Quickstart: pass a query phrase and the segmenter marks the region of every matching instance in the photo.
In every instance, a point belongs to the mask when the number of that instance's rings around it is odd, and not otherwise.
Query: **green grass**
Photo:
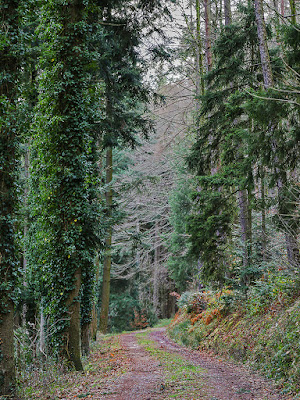
[[[156,328],[159,328],[166,327],[171,323],[172,319],[171,318],[169,319],[161,319],[152,327]]]

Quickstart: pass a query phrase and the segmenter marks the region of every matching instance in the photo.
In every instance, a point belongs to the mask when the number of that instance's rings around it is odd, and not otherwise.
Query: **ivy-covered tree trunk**
[[[62,150],[60,154],[64,177],[58,187],[58,191],[64,204],[64,196],[68,195],[68,206],[70,210],[65,210],[62,203],[60,216],[61,230],[57,238],[67,247],[74,229],[72,225],[76,225],[82,213],[84,205],[83,196],[84,177],[78,174],[84,173],[78,154],[82,153],[83,142],[79,135],[83,135],[80,128],[82,122],[80,104],[78,97],[83,88],[81,86],[84,63],[82,52],[84,34],[80,28],[80,24],[83,20],[84,0],[72,0],[62,7],[58,5],[62,20],[63,29],[59,38],[62,42],[61,50],[57,55],[62,65],[62,78],[69,75],[69,79],[64,83],[65,90],[61,91],[58,101],[58,115],[62,117],[61,129],[62,139],[67,139],[64,143],[60,143]],[[82,269],[82,260],[78,257],[80,253],[76,252],[76,242],[75,249],[67,257],[70,262],[64,263],[69,281],[66,290],[66,308],[69,321],[64,330],[64,349],[61,354],[72,362],[77,370],[82,370],[80,343],[80,313],[79,294],[81,285]],[[68,179],[69,171],[74,175]],[[73,196],[67,194],[74,189]],[[69,147],[71,143],[74,148],[70,151]],[[66,236],[62,233],[67,229]],[[64,155],[64,150],[69,153]]]
[[[90,323],[85,323],[81,325],[81,348],[83,355],[88,356],[90,352]]]
[[[291,13],[291,21],[294,26],[296,23],[296,1],[294,0],[289,0],[290,7]]]
[[[107,187],[106,196],[106,205],[108,226],[105,239],[105,250],[104,257],[103,274],[102,293],[101,302],[100,325],[100,331],[105,334],[107,330],[108,320],[109,305],[110,291],[110,282],[111,260],[112,229],[112,202],[113,194],[111,185],[112,179],[113,168],[112,153],[112,147],[109,147],[106,152],[106,183]]]
[[[32,190],[35,203],[33,216],[38,227],[38,234],[36,239],[39,250],[34,260],[36,273],[40,275],[45,317],[52,328],[47,347],[73,365],[78,370],[82,370],[80,356],[81,350],[80,309],[82,277],[87,275],[87,269],[92,269],[97,245],[97,232],[98,216],[96,202],[97,179],[95,175],[96,153],[96,130],[93,125],[94,118],[98,116],[96,109],[91,100],[94,89],[91,82],[90,57],[88,43],[88,35],[91,29],[88,19],[88,12],[85,0],[70,0],[62,2],[57,0],[45,3],[41,14],[44,48],[40,58],[39,99],[36,111],[35,135],[33,140],[32,179],[37,184]]]
[[[12,298],[14,283],[18,265],[18,261],[16,256],[14,227],[16,206],[16,158],[18,141],[16,121],[17,80],[18,68],[18,0],[1,0],[0,5],[1,16],[0,37],[1,44],[0,53],[1,60],[0,69],[0,181],[0,301],[0,396],[12,396],[15,391],[15,377],[13,331],[14,305]]]
[[[90,338],[96,342],[97,336],[98,323],[97,312],[96,303],[97,302],[93,301],[92,306],[91,318],[90,329]],[[97,292],[100,272],[100,258],[98,254],[95,261],[95,270],[96,268],[95,275],[95,290],[97,294]]]
[[[82,352],[85,356],[89,355],[90,351],[91,325],[93,320],[94,299],[95,279],[95,274],[94,267],[92,267],[88,263],[83,271],[82,278],[83,286],[81,296],[81,348]]]
[[[80,331],[80,304],[78,300],[80,290],[82,274],[81,273],[81,268],[78,268],[75,273],[74,279],[75,281],[73,290],[69,293],[66,305],[68,310],[69,318],[69,323],[65,330],[65,340],[66,348],[65,358],[69,359],[73,364],[77,371],[84,370],[81,361],[81,349],[80,342],[81,338]]]

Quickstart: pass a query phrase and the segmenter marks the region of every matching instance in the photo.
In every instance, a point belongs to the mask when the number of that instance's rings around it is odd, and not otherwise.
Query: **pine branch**
[[[249,94],[250,96],[264,100],[276,101],[283,102],[291,104],[294,104],[300,107],[300,103],[294,101],[281,99],[269,97],[260,96],[256,95],[255,94],[250,92],[245,89],[245,92]]]

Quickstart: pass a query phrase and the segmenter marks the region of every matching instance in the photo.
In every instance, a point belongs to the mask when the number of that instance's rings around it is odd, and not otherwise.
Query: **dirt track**
[[[122,348],[126,353],[128,364],[128,369],[126,373],[121,375],[113,382],[109,381],[109,389],[104,396],[98,399],[115,400],[156,400],[161,399],[196,400],[246,400],[250,399],[267,400],[291,399],[291,397],[280,395],[272,384],[257,374],[252,373],[242,367],[230,362],[224,362],[215,357],[181,347],[168,338],[164,329],[150,331],[149,338],[154,341],[153,346],[171,355],[175,354],[188,362],[201,367],[201,371],[194,381],[189,381],[185,393],[181,391],[178,398],[172,386],[165,382],[165,371],[159,360],[152,356],[137,343],[136,333],[122,334],[121,339]],[[195,385],[201,383],[196,395],[191,393],[189,385]]]
[[[107,389],[109,394],[105,396],[101,397],[101,399],[112,400],[145,400],[160,399],[157,396],[163,382],[163,372],[157,360],[153,359],[138,345],[135,334],[125,334],[121,336],[121,342],[123,350],[126,352],[127,365],[128,371],[124,374],[120,375],[114,382],[109,382]]]
[[[159,343],[160,346],[171,353],[176,353],[192,362],[196,365],[200,366],[206,371],[202,373],[202,378],[206,383],[206,390],[209,399],[220,400],[237,400],[241,399],[246,400],[250,399],[265,400],[291,399],[291,397],[280,395],[279,391],[268,381],[257,374],[249,371],[241,366],[238,366],[234,363],[221,361],[217,357],[184,348],[178,345],[168,338],[164,331],[155,331],[151,333],[150,337]]]
[[[117,336],[103,336],[99,338],[86,364],[84,373],[76,372],[53,376],[53,381],[44,383],[39,380],[39,384],[34,387],[30,385],[31,395],[26,396],[26,400],[68,400],[81,399],[104,400],[215,400],[283,400],[293,399],[293,397],[281,395],[272,383],[258,375],[235,363],[221,360],[209,354],[191,350],[178,345],[168,338],[165,329],[151,329],[145,331],[128,333]]]

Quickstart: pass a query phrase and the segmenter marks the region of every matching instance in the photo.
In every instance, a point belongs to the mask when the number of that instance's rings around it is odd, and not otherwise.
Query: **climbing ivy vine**
[[[91,104],[91,99],[95,100],[91,76],[92,55],[87,45],[91,26],[88,19],[90,9],[88,3],[81,0],[74,0],[67,2],[55,1],[44,3],[39,33],[43,46],[40,63],[41,73],[39,79],[39,96],[34,127],[33,150],[36,156],[32,161],[32,197],[34,204],[32,217],[38,224],[39,251],[35,258],[35,265],[41,278],[41,288],[44,304],[44,309],[51,327],[50,340],[54,348],[59,354],[73,363],[77,369],[81,369],[80,352],[80,313],[79,300],[82,275],[87,276],[92,272],[97,240],[97,225],[98,221],[96,164],[97,158],[97,130],[94,122],[97,115],[97,107]]]
[[[19,22],[19,0],[0,1],[0,55],[1,59],[0,72],[0,274],[1,278],[0,283],[0,395],[8,396],[14,393],[15,387],[15,378],[13,342],[13,301],[16,278],[18,271],[18,265],[15,229],[18,185],[17,170],[19,144],[18,125],[18,82],[20,67]]]

